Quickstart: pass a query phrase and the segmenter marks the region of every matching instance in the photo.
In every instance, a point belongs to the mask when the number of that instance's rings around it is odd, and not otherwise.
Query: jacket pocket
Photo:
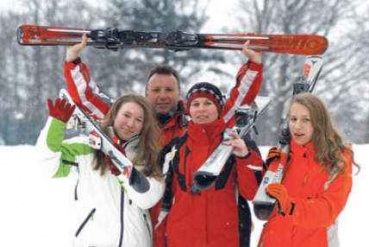
[[[81,224],[75,234],[75,237],[78,237],[81,232],[85,227],[88,222],[92,217],[95,213],[96,212],[96,208],[93,208],[82,223]]]

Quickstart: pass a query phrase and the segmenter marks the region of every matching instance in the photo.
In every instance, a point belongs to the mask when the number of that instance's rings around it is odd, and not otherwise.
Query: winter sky
[[[70,216],[69,210],[73,195],[74,180],[70,178],[58,179],[47,177],[47,167],[38,161],[40,156],[36,151],[35,146],[22,145],[18,146],[0,146],[0,164],[1,168],[0,177],[0,246],[13,247],[35,246],[40,247],[66,247],[71,246],[68,227]],[[342,247],[365,246],[367,242],[367,234],[366,225],[369,220],[369,199],[367,191],[369,187],[369,172],[365,164],[369,150],[369,145],[354,145],[355,157],[356,161],[362,165],[361,172],[353,177],[354,183],[353,188],[347,204],[339,219],[339,234]],[[256,245],[263,222],[254,219],[255,229],[252,234],[252,247]],[[266,148],[262,146],[262,151],[265,156]]]
[[[225,3],[224,1],[216,0],[212,0],[207,7],[207,12],[213,16],[209,21],[209,22],[204,29],[208,32],[218,32],[220,31],[219,27],[230,26],[234,25],[231,18],[228,16],[232,14],[232,6],[235,6],[236,0],[229,0]],[[11,9],[13,10],[18,9],[22,7],[22,0],[0,0],[0,13]],[[96,5],[101,5],[101,1],[90,0],[90,3]],[[41,2],[46,0],[40,0]]]

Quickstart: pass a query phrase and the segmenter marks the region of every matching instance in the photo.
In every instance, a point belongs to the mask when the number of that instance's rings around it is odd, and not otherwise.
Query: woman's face
[[[219,114],[216,106],[212,101],[205,97],[199,97],[191,101],[189,112],[192,120],[195,124],[205,124],[210,123],[218,119]]]
[[[120,139],[124,140],[128,140],[135,135],[139,134],[143,127],[144,115],[144,111],[142,107],[138,104],[134,102],[127,102],[122,105],[118,112],[116,117],[114,121],[114,129],[116,134]]]
[[[314,129],[312,124],[309,109],[304,106],[298,103],[293,103],[290,110],[289,117],[289,127],[293,140],[298,144],[303,145],[311,141],[313,135]]]

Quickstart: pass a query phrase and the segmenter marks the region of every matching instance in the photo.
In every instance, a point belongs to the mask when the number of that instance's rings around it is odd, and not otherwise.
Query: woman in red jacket
[[[234,124],[234,109],[236,104],[251,104],[254,100],[259,91],[262,78],[261,54],[248,49],[246,43],[242,53],[249,57],[249,62],[242,66],[238,74],[236,86],[232,89],[229,99],[224,103],[222,94],[216,86],[206,82],[195,84],[189,91],[187,95],[187,107],[191,120],[188,125],[188,129],[185,136],[172,141],[164,150],[169,150],[165,157],[164,169],[168,163],[172,174],[172,186],[167,186],[167,189],[173,189],[173,199],[170,204],[170,208],[167,225],[168,241],[168,247],[206,247],[225,246],[234,247],[239,246],[239,239],[238,212],[236,196],[238,191],[242,196],[249,200],[253,198],[258,186],[254,172],[249,165],[262,167],[263,161],[258,153],[246,147],[245,142],[236,134],[231,134],[235,139],[227,143],[234,146],[234,152],[226,164],[223,170],[210,189],[201,191],[194,189],[193,182],[193,175],[222,141],[224,129]],[[166,198],[162,204],[166,203]]]
[[[343,140],[333,126],[328,112],[321,100],[309,93],[295,95],[289,111],[288,122],[292,139],[290,145],[291,149],[289,162],[286,167],[285,174],[281,184],[270,184],[266,189],[267,193],[278,201],[273,213],[264,227],[259,243],[259,247],[269,247],[273,246],[280,247],[313,247],[338,246],[337,229],[337,217],[344,207],[352,187],[352,176],[353,153],[350,146],[344,144]],[[277,159],[271,162],[278,162]]]

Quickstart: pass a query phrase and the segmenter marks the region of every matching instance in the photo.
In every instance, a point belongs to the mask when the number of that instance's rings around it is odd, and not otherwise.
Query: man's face
[[[149,101],[154,108],[156,113],[165,114],[169,113],[173,109],[175,109],[180,98],[180,94],[178,86],[178,83],[176,79],[173,75],[159,74],[155,74],[150,77],[146,90],[146,96]]]

